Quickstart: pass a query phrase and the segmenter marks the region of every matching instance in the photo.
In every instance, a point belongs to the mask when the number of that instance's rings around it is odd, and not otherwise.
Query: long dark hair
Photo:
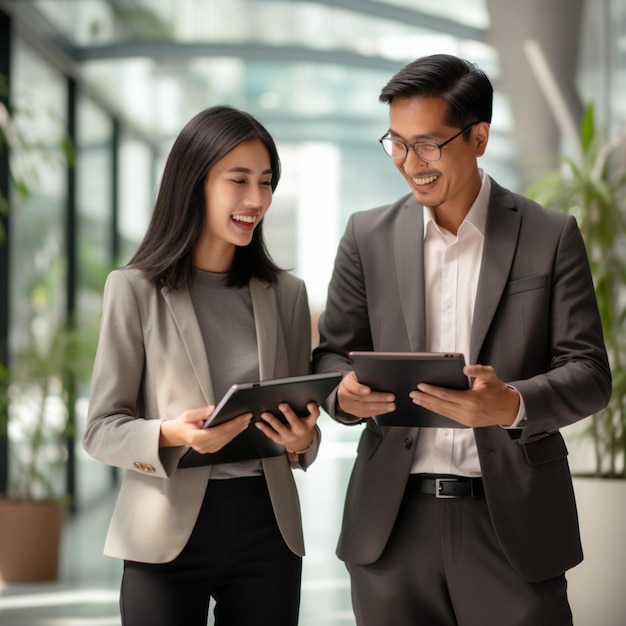
[[[487,75],[473,63],[452,55],[436,54],[419,58],[408,64],[394,75],[381,91],[379,98],[381,102],[390,104],[395,97],[429,96],[442,98],[448,103],[448,123],[452,126],[462,128],[475,121],[491,122],[493,101],[493,87]]]
[[[213,106],[199,113],[188,122],[177,137],[167,159],[149,227],[143,240],[128,265],[142,270],[147,279],[174,289],[188,287],[191,275],[193,248],[201,233],[205,216],[204,181],[210,168],[240,143],[249,139],[260,139],[268,150],[272,173],[271,188],[275,190],[280,178],[280,161],[274,140],[264,126],[248,113],[229,106]],[[253,276],[273,283],[281,270],[271,259],[264,242],[261,222],[256,227],[249,245],[236,248],[233,264],[227,275],[227,284],[231,286],[244,286]]]

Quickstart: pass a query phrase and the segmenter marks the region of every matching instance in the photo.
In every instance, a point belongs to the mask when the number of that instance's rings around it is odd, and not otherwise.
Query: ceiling
[[[18,33],[67,74],[76,78],[83,90],[147,139],[169,141],[192,115],[211,104],[224,101],[246,109],[272,123],[274,132],[285,140],[335,139],[340,142],[359,142],[359,137],[379,129],[385,111],[376,100],[382,84],[407,61],[432,51],[447,51],[474,59],[493,77],[498,74],[498,56],[486,40],[489,19],[484,0],[441,0],[437,3],[423,0],[322,0],[310,3],[300,0],[107,0],[0,0],[0,7],[13,16]]]

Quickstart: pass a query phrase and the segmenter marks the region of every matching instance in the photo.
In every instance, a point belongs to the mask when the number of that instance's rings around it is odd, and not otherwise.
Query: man
[[[566,446],[559,430],[605,407],[611,392],[611,377],[584,244],[574,218],[546,209],[499,186],[477,166],[489,139],[493,90],[487,75],[470,63],[450,55],[432,55],[409,63],[384,86],[379,99],[390,106],[390,128],[380,141],[412,192],[390,205],[352,215],[339,247],[325,310],[319,322],[320,342],[314,353],[314,371],[343,370],[346,374],[326,409],[336,420],[348,424],[366,423],[348,489],[338,553],[350,571],[354,609],[358,626],[559,626],[572,624],[564,573],[583,559]],[[348,354],[350,350],[462,352],[466,359],[465,374],[474,381],[471,390],[450,390],[422,384],[409,393],[414,403],[459,422],[460,428],[381,427],[373,417],[395,410],[394,396],[358,383]]]

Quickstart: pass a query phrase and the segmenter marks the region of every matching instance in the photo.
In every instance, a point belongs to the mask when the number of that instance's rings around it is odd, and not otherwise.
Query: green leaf
[[[589,103],[584,109],[581,121],[580,136],[583,152],[587,153],[591,147],[595,135],[594,128],[594,107],[593,103]]]

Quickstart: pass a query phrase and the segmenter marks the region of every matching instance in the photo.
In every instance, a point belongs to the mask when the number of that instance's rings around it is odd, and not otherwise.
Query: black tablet
[[[260,419],[260,413],[269,412],[284,420],[284,416],[278,409],[278,404],[285,402],[289,404],[296,414],[300,416],[308,416],[307,404],[314,401],[318,406],[326,399],[342,379],[342,374],[338,372],[333,372],[322,374],[313,374],[296,377],[275,379],[232,385],[217,406],[210,418],[205,421],[204,428],[213,427],[247,412],[254,412],[253,420]]]
[[[278,404],[287,402],[298,416],[308,416],[307,404],[314,401],[318,406],[326,399],[343,378],[340,372],[323,373],[237,384],[232,385],[202,427],[208,428],[213,427],[248,412],[254,413],[253,422],[259,419],[262,412],[270,412],[284,421],[284,417],[278,409]],[[179,467],[189,467],[281,455],[285,449],[268,438],[251,423],[247,429],[218,452],[202,454],[191,449],[186,452],[179,462]]]
[[[374,417],[381,426],[411,426],[457,428],[466,428],[457,422],[414,404],[408,394],[420,383],[427,383],[452,389],[469,389],[471,380],[462,372],[466,361],[461,353],[402,352],[360,352],[356,351],[349,354],[353,362],[356,375],[359,381],[377,391],[392,392],[395,396],[397,411]]]

